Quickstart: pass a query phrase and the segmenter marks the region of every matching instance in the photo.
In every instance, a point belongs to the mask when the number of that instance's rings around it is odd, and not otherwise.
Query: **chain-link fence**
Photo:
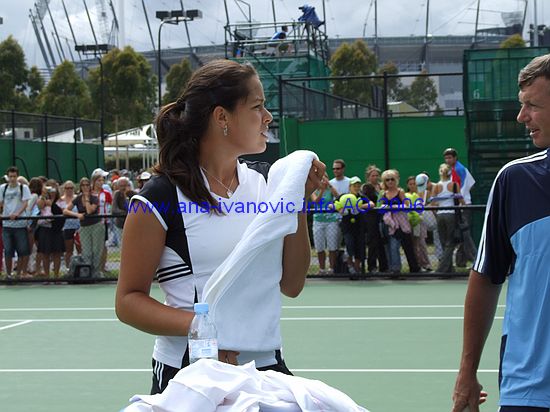
[[[42,175],[62,181],[68,179],[76,179],[83,175],[88,176],[90,171],[103,164],[103,150],[101,138],[101,122],[97,120],[52,116],[45,114],[35,114],[12,111],[0,111],[0,169],[4,170],[11,165],[17,165],[22,175],[29,177]]]
[[[464,114],[464,107],[462,99],[462,73],[449,73],[392,74],[344,76],[292,77],[280,77],[279,82],[279,104],[278,113],[304,120],[351,119],[432,116],[459,116]]]
[[[312,253],[308,277],[325,277],[349,279],[434,277],[443,278],[466,276],[476,253],[475,248],[477,243],[470,234],[480,229],[471,227],[471,215],[484,213],[484,205],[470,206],[430,207],[400,211],[410,223],[410,232],[403,230],[391,231],[390,226],[391,222],[386,218],[387,210],[375,208],[353,218],[354,222],[346,226],[339,217],[327,221],[320,220],[318,211],[310,209],[308,216]],[[4,255],[11,246],[6,244],[6,233],[3,237],[0,283],[44,283],[65,282],[72,283],[116,281],[120,268],[123,215],[96,215],[91,225],[79,226],[76,219],[59,216],[17,218],[26,221],[26,225],[22,230],[31,252],[27,262],[15,256],[11,263],[11,277],[6,276],[9,263]],[[461,210],[462,223],[455,217],[454,210]],[[418,214],[414,222],[407,216],[415,210]],[[10,218],[2,217],[3,223]]]
[[[355,279],[409,277],[439,277],[443,278],[467,275],[477,253],[475,235],[480,229],[472,226],[472,215],[484,213],[485,205],[469,205],[467,206],[439,207],[404,208],[398,212],[388,212],[386,208],[376,208],[349,218],[327,219],[315,213],[310,220],[312,247],[312,259],[308,275],[314,277],[339,277]],[[397,213],[402,215],[400,219],[396,217]]]

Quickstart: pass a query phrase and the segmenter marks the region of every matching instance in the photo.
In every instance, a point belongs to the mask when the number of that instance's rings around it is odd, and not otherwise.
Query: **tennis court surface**
[[[466,287],[466,280],[392,281],[341,281],[309,280],[300,298],[283,300],[282,323],[285,358],[289,367],[296,375],[320,380],[343,391],[372,412],[442,412],[451,410],[451,395],[461,350],[463,304]],[[149,392],[151,352],[154,338],[119,322],[113,310],[115,284],[106,285],[16,286],[0,287],[0,404],[5,412],[119,411],[133,394]],[[505,290],[480,367],[480,381],[489,392],[489,400],[481,410],[496,412],[498,393],[497,383],[498,353]],[[153,293],[159,300],[162,294],[155,284]]]

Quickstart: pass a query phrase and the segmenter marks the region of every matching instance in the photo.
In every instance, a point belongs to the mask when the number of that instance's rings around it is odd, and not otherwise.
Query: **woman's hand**
[[[309,198],[314,191],[320,187],[322,179],[325,173],[326,169],[326,165],[318,160],[313,160],[312,165],[309,171],[307,179],[305,186],[305,198]]]
[[[219,350],[218,353],[218,360],[221,362],[230,364],[234,365],[238,365],[237,356],[241,353],[239,352],[227,350]]]

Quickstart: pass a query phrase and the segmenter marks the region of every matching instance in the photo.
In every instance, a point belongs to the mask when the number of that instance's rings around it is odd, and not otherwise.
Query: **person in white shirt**
[[[14,253],[17,252],[18,259],[17,268],[17,277],[26,277],[28,259],[30,252],[27,231],[27,220],[15,219],[21,216],[25,216],[28,200],[32,197],[28,186],[23,184],[18,183],[19,172],[17,167],[12,166],[7,169],[6,174],[8,178],[8,183],[0,185],[0,206],[2,209],[2,216],[7,219],[2,221],[3,228],[2,233],[4,248],[4,255],[6,263],[6,270],[8,279],[10,279],[12,274]]]
[[[171,378],[182,368],[189,365],[187,334],[194,315],[193,304],[202,300],[204,286],[214,271],[229,255],[256,214],[217,209],[220,204],[230,205],[241,202],[259,202],[266,198],[268,163],[240,161],[240,155],[261,153],[266,149],[268,125],[274,119],[265,107],[265,96],[258,74],[250,64],[226,60],[215,60],[196,70],[178,100],[162,107],[155,123],[160,147],[158,164],[155,174],[139,193],[132,198],[123,230],[121,265],[116,295],[116,313],[120,320],[145,332],[157,335],[153,355],[153,378],[152,393],[162,392]],[[297,232],[285,237],[281,263],[280,291],[290,297],[297,297],[303,289],[311,257],[306,213],[299,213]],[[237,352],[219,348],[218,360],[232,364],[241,364],[254,360],[258,369],[270,369],[289,374],[279,345],[266,352]],[[302,190],[306,199],[319,186],[325,170],[324,164],[314,159],[309,171],[307,183]],[[164,305],[150,296],[151,285],[155,277],[166,296]],[[192,208],[193,204],[207,207],[206,212]]]
[[[350,178],[345,176],[345,168],[346,166],[344,160],[340,159],[336,159],[333,162],[332,170],[333,169],[334,178],[330,180],[330,188],[331,192],[336,199],[341,195],[349,193]]]

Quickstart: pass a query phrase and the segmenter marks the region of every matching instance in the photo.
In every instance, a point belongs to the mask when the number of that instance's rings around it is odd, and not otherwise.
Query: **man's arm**
[[[460,367],[453,394],[454,407],[451,412],[462,412],[468,405],[471,412],[479,412],[479,403],[484,402],[486,394],[481,392],[482,387],[477,380],[477,372],[484,345],[491,328],[497,306],[501,285],[496,285],[492,283],[488,276],[472,270],[470,274],[465,302],[463,336],[463,349]]]
[[[9,217],[13,220],[21,215],[26,209],[27,208],[28,200],[24,200],[26,201],[23,201],[21,207],[17,210]]]

